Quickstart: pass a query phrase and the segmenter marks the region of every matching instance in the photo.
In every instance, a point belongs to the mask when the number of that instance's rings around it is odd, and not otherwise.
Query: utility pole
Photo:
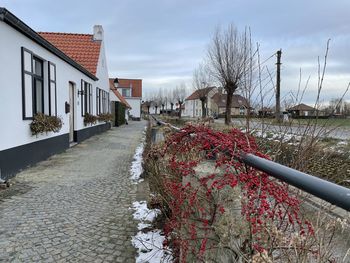
[[[280,84],[281,80],[280,76],[281,58],[282,51],[278,49],[277,54],[277,61],[276,66],[277,64],[276,82],[276,98],[275,115],[276,119],[279,123],[281,121],[281,117],[280,100]]]

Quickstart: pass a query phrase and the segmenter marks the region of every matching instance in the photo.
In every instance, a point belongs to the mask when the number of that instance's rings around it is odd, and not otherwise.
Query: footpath
[[[131,238],[137,231],[137,223],[133,218],[133,211],[129,209],[140,194],[140,186],[133,183],[130,179],[130,168],[136,148],[140,143],[146,122],[132,122],[128,125],[112,129],[102,134],[97,135],[66,151],[21,172],[12,180],[14,184],[9,188],[0,191],[0,262],[135,262],[136,251],[131,242]]]

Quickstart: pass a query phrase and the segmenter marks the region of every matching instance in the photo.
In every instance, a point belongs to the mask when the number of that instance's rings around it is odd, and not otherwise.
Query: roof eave
[[[98,78],[82,66],[68,56],[49,42],[42,37],[36,32],[18,18],[6,9],[4,8],[0,8],[0,20],[4,22],[12,27],[16,30],[23,34],[41,46],[57,56],[87,76],[96,81]]]

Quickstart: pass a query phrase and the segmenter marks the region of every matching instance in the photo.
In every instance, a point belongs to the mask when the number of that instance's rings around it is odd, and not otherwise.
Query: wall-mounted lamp
[[[117,89],[119,85],[119,79],[117,78],[115,78],[113,82],[115,89]]]

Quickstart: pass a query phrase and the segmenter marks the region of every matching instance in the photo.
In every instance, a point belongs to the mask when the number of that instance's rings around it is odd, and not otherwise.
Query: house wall
[[[106,91],[110,94],[110,90],[108,72],[107,61],[106,56],[104,43],[102,40],[100,51],[99,59],[97,67],[96,76],[98,79],[96,82],[96,87],[97,87]],[[96,89],[93,91],[96,92]],[[96,97],[95,95],[94,100]]]
[[[110,101],[119,101],[120,103],[120,99],[116,96],[112,90],[109,91],[110,97]]]
[[[193,117],[194,108],[192,107],[194,107],[193,104],[193,100],[186,100],[185,103],[185,109],[182,113],[182,116],[187,117]]]
[[[130,98],[125,98],[127,102],[128,102],[132,109],[130,111],[130,115],[137,118],[141,118],[141,98],[134,98],[128,97]],[[161,108],[158,108],[158,112],[159,114],[159,109]]]
[[[153,105],[151,105],[149,109],[150,114],[155,114],[156,113],[155,106]],[[158,106],[157,113],[158,115],[160,111],[160,110]]]
[[[7,177],[11,177],[14,173],[30,164],[46,158],[69,147],[69,114],[65,114],[65,102],[69,102],[69,82],[75,83],[74,97],[75,103],[70,108],[75,110],[75,136],[78,142],[87,136],[85,135],[93,135],[93,131],[99,132],[109,127],[103,123],[99,123],[93,126],[101,126],[98,128],[89,126],[85,127],[83,123],[83,118],[81,112],[81,97],[77,93],[81,86],[81,79],[92,84],[93,97],[93,104],[92,109],[94,115],[96,112],[96,86],[109,92],[108,80],[107,76],[105,82],[102,78],[97,83],[93,80],[33,41],[20,33],[13,28],[1,21],[0,22],[0,33],[1,37],[0,46],[0,118],[1,125],[0,134],[0,171],[2,178]],[[46,61],[50,61],[56,65],[57,105],[57,116],[62,117],[63,125],[61,129],[58,133],[41,134],[36,136],[32,136],[29,126],[32,120],[23,120],[22,111],[22,78],[21,55],[21,47],[25,47],[32,52]],[[102,76],[106,75],[107,67],[100,66],[97,73]],[[44,89],[48,89],[48,83],[47,74],[44,74]],[[44,63],[44,71],[47,70],[47,63]],[[15,154],[19,152],[28,153],[24,156],[21,154]],[[14,159],[9,159],[11,155]]]
[[[208,100],[207,104],[208,112],[208,116],[213,116],[218,114],[218,108],[216,104],[212,98],[218,91],[217,88],[213,88],[208,94]]]
[[[184,116],[193,117],[197,118],[198,117],[202,117],[202,102],[198,99],[194,99],[196,100],[186,100],[185,103],[185,111]],[[213,100],[211,99],[217,91],[216,87],[208,93],[207,98],[207,103],[206,107],[208,116],[213,116],[213,114],[218,112],[217,110],[217,106]]]

